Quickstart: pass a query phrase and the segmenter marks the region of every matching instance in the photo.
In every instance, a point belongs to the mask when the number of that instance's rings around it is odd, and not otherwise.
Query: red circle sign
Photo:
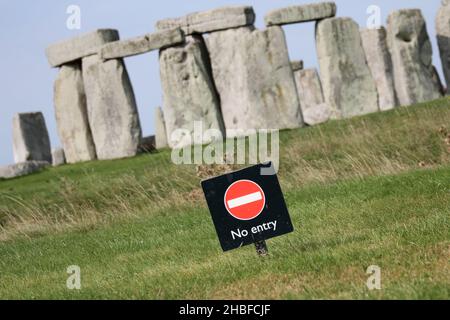
[[[265,205],[265,195],[261,187],[255,182],[248,180],[240,180],[231,184],[226,191],[224,197],[224,202],[226,210],[235,218],[241,220],[251,220],[257,217],[262,211]]]

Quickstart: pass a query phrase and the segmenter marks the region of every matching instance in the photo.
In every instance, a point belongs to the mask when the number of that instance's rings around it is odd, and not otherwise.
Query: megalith
[[[86,98],[80,61],[62,65],[54,85],[54,106],[59,138],[64,149],[67,162],[72,163],[94,160],[96,157],[96,152],[90,129],[87,112]]]
[[[437,38],[440,54],[444,75],[446,80],[447,94],[450,94],[450,89],[449,91],[450,83],[450,1],[443,0],[438,12],[436,19],[436,28]]]
[[[156,149],[160,149],[164,148],[168,146],[166,128],[165,122],[162,110],[159,106],[155,110],[155,147]]]
[[[100,29],[66,40],[50,45],[46,50],[47,59],[52,67],[57,67],[67,63],[82,59],[83,58],[90,55],[96,54],[100,47],[109,42],[116,41],[119,39],[118,31],[113,29]]]
[[[258,30],[253,27],[244,27],[215,32],[209,34],[206,41],[211,61],[214,80],[220,97],[222,113],[228,137],[239,135],[234,129],[277,129],[296,128],[302,126],[303,122],[292,70],[288,54],[284,32],[281,27],[275,26],[262,30]]]
[[[392,62],[390,54],[387,46],[386,35],[386,30],[383,26],[377,29],[365,29],[361,30],[361,38],[367,61],[370,70],[376,85],[378,93],[380,111],[389,110],[397,106],[398,104],[395,92]]]
[[[29,161],[12,164],[5,166],[0,166],[0,179],[9,179],[18,177],[31,174],[40,170],[50,165],[50,163],[46,161],[36,161],[32,160],[34,161]]]
[[[44,117],[41,112],[36,112],[32,113],[22,113],[16,114],[13,118],[13,150],[15,163],[21,163],[29,161],[43,161],[51,163],[52,159],[49,137]]]
[[[255,17],[254,9],[250,6],[228,6],[207,11],[195,12],[182,17],[165,19],[158,21],[156,25],[157,30],[164,30],[176,28],[181,28],[186,35],[209,33],[210,32],[250,25],[254,25]]]
[[[316,31],[316,42],[320,73],[325,100],[332,113],[332,118],[345,118],[375,112],[379,110],[377,89],[366,61],[365,53],[362,46],[360,33],[358,24],[350,18],[329,18],[317,22]]]
[[[301,70],[298,70],[294,72],[302,113],[305,124],[314,125],[325,122],[331,117],[331,112],[325,101],[322,90],[322,87],[320,79],[316,69],[305,69]]]
[[[416,9],[407,9],[393,12],[388,16],[387,31],[388,48],[391,54],[393,64],[395,88],[397,96],[401,105],[409,105],[417,103],[436,99],[441,97],[439,81],[437,79],[432,62],[432,46],[426,28],[426,23],[420,10]]]
[[[101,160],[131,157],[137,155],[138,147],[142,135],[134,93],[123,59],[114,59],[103,61],[98,54],[96,54],[82,58],[82,73],[83,77],[87,103],[88,117],[92,135],[96,150],[97,158]]]
[[[187,37],[184,44],[160,50],[160,73],[163,92],[163,111],[167,135],[168,145],[172,148],[181,148],[194,143],[194,126],[201,123],[202,130],[215,129],[224,134],[222,118],[220,112],[220,103],[212,77],[210,64],[203,38],[199,35]],[[201,137],[196,137],[198,143],[210,143],[213,137],[206,134]]]
[[[314,21],[332,17],[336,15],[337,8],[335,2],[322,2],[318,3],[302,5],[296,5],[278,9],[273,10],[267,13],[264,19],[266,26],[278,25],[282,25],[296,23],[300,23]]]
[[[62,148],[54,148],[56,149],[52,149],[52,164],[54,167],[62,165],[66,163],[66,159],[64,149]]]

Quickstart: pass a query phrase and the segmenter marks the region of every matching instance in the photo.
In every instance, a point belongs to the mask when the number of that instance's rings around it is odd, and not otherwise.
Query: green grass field
[[[450,299],[450,101],[446,98],[428,103],[281,133],[279,178],[295,228],[293,233],[268,241],[270,255],[263,258],[257,256],[254,247],[249,246],[225,253],[221,251],[199,183],[201,179],[239,168],[227,165],[205,166],[177,166],[171,163],[169,150],[141,155],[132,159],[87,163],[51,168],[30,176],[0,182],[0,298],[15,299],[76,299],[80,298],[197,299],[223,298],[276,299],[352,299]],[[382,289],[370,291],[366,286],[366,267],[377,264],[381,269]],[[70,290],[66,288],[67,268],[70,264],[81,267],[81,290]]]

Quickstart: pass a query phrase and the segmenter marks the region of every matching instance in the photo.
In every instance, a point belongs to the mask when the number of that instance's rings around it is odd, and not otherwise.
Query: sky
[[[12,118],[15,113],[39,111],[43,112],[53,148],[59,147],[53,103],[53,83],[57,74],[57,69],[51,68],[46,60],[45,48],[52,43],[100,28],[111,28],[118,29],[122,39],[138,36],[154,31],[156,21],[165,18],[182,16],[191,12],[200,11],[231,5],[252,5],[256,13],[256,27],[264,29],[263,16],[270,10],[287,6],[304,4],[321,1],[307,0],[238,0],[234,1],[216,0],[197,0],[193,1],[177,0],[152,1],[136,0],[85,0],[81,1],[49,0],[0,0],[0,165],[13,164],[12,137]],[[125,59],[137,102],[144,136],[154,134],[154,109],[162,104],[162,93],[159,73],[158,52],[149,53]],[[433,47],[433,60],[443,79],[436,40],[434,22],[441,0],[337,0],[337,16],[352,18],[365,28],[370,15],[367,11],[370,6],[375,5],[380,8],[381,22],[384,26],[390,11],[406,8],[420,8],[427,22],[427,26]],[[314,38],[314,23],[292,24],[284,27],[291,60],[303,60],[306,68],[318,67]],[[68,29],[67,24],[68,17],[67,8],[72,5],[80,7],[80,29]]]

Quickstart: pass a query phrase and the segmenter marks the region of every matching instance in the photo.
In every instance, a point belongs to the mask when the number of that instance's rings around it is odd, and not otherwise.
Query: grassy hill
[[[144,298],[148,299],[189,298],[432,298],[449,299],[450,293],[450,100],[446,98],[423,104],[281,133],[279,178],[294,225],[295,233],[268,241],[270,256],[259,258],[251,246],[225,253],[221,251],[199,183],[201,179],[239,168],[227,165],[205,166],[171,164],[169,150],[141,155],[132,159],[84,163],[47,169],[34,175],[0,182],[0,298]],[[382,273],[382,290],[368,291],[366,268],[371,265],[380,265]],[[66,289],[67,269],[69,265],[81,266],[82,290]]]

